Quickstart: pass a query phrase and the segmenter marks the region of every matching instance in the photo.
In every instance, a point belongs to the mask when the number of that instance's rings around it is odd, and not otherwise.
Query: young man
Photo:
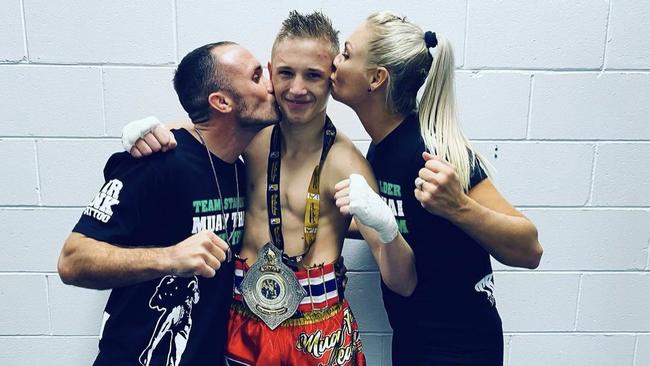
[[[245,168],[237,158],[261,128],[277,122],[279,115],[270,84],[264,77],[260,63],[244,48],[229,41],[204,45],[185,56],[179,65],[174,78],[174,86],[181,103],[195,124],[187,129],[173,131],[180,146],[172,152],[136,160],[126,153],[114,154],[104,168],[106,183],[88,206],[63,247],[58,266],[60,276],[64,283],[95,289],[112,289],[105,311],[96,365],[222,365],[228,313],[231,300],[233,265],[229,259],[230,247],[241,243],[244,216]]]
[[[334,57],[339,53],[338,32],[334,30],[329,19],[319,12],[306,15],[292,12],[284,22],[274,44],[269,69],[277,100],[284,117],[278,126],[265,129],[256,136],[244,154],[249,178],[247,191],[249,199],[243,245],[237,267],[226,354],[232,364],[242,365],[280,364],[303,365],[333,364],[338,365],[365,364],[354,318],[343,296],[344,282],[344,268],[340,256],[345,235],[350,223],[350,217],[340,213],[336,205],[336,183],[354,174],[358,189],[364,197],[355,215],[360,230],[370,245],[386,282],[392,285],[395,291],[408,296],[415,286],[414,260],[410,248],[399,234],[391,211],[374,192],[377,187],[368,164],[349,139],[336,131],[325,112],[330,90],[329,78]],[[270,251],[269,242],[278,247],[306,294],[297,307],[273,307],[273,302],[281,298],[290,280],[265,277],[262,267],[273,263],[275,252]],[[143,146],[144,141],[140,140],[133,152]],[[283,313],[284,317],[276,317],[274,312]]]

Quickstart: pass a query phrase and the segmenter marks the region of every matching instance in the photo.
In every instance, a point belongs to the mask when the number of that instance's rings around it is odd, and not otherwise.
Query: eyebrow
[[[308,67],[306,71],[309,72],[314,72],[321,73],[321,74],[326,72],[326,70],[319,68]],[[278,70],[286,70],[293,71],[296,69],[295,68],[289,65],[282,65],[277,67]]]

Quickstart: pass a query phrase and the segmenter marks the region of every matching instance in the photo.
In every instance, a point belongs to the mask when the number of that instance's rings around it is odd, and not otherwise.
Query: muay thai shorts
[[[248,268],[244,261],[237,259],[235,263],[235,274],[232,303],[228,328],[228,338],[225,352],[227,365],[232,366],[255,365],[259,366],[272,365],[313,366],[328,365],[352,365],[365,366],[366,362],[358,330],[358,326],[347,301],[343,297],[342,285],[344,274],[333,263],[305,270],[293,271],[308,295],[303,299],[294,315],[272,330],[245,305],[239,287]]]

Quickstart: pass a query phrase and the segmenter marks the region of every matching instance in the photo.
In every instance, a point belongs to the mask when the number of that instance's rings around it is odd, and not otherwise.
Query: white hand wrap
[[[363,176],[356,174],[350,174],[350,191],[349,195],[350,201],[350,213],[356,217],[363,225],[373,228],[379,235],[383,243],[391,243],[398,233],[398,226],[391,210],[378,194],[373,191],[368,185]]]
[[[143,138],[146,134],[150,132],[158,126],[162,126],[162,124],[155,116],[150,116],[143,119],[138,120],[130,122],[123,128],[122,133],[122,143],[125,151],[130,152],[132,148],[138,139]]]

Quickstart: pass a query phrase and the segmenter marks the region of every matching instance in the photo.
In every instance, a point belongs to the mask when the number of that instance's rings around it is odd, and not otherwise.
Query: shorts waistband
[[[331,318],[340,312],[343,307],[343,302],[342,302],[324,309],[302,313],[299,311],[292,317],[282,322],[279,326],[282,327],[287,327],[309,325],[321,322]],[[238,314],[250,319],[262,322],[260,318],[250,310],[244,302],[236,301],[231,304],[231,310]]]
[[[343,299],[339,296],[339,292],[334,263],[330,263],[322,266],[296,271],[294,273],[300,284],[305,290],[307,294],[301,302],[297,310],[299,315],[330,308],[340,303]],[[240,286],[246,272],[249,268],[247,264],[241,260],[235,260],[235,271],[233,287],[233,299],[237,302],[243,303],[243,297],[240,291]]]

